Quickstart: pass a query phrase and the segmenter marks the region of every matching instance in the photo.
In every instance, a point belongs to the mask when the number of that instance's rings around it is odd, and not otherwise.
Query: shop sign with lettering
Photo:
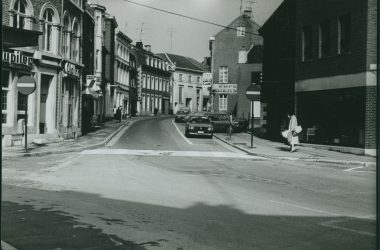
[[[225,94],[236,94],[237,92],[237,84],[213,84],[212,89],[216,92],[214,93]]]
[[[8,63],[10,67],[11,66],[21,67],[30,69],[32,67],[33,63],[33,58],[31,57],[26,56],[22,55],[20,51],[14,51],[13,53],[9,52],[3,51],[2,56],[2,62],[4,63]]]
[[[79,69],[76,66],[76,65],[69,62],[65,62],[64,64],[64,68],[63,69],[64,73],[68,74],[69,75],[74,76],[79,78],[80,77],[80,73]]]

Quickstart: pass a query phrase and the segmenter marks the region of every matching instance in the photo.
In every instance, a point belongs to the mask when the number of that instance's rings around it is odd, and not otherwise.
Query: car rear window
[[[209,124],[210,122],[209,118],[207,117],[190,117],[189,122],[192,123],[198,123]]]

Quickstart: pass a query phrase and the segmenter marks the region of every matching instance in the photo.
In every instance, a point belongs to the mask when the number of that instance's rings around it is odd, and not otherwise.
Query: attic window
[[[238,26],[237,29],[237,36],[242,36],[240,37],[245,36],[245,27],[243,26]]]

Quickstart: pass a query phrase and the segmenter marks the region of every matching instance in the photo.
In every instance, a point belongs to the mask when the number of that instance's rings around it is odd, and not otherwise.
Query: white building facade
[[[165,53],[160,55],[168,60],[170,64],[170,66],[174,71],[173,76],[172,99],[173,110],[174,114],[179,110],[184,108],[188,109],[193,112],[203,111],[203,75],[204,71],[202,65],[194,59],[187,57],[171,54]]]

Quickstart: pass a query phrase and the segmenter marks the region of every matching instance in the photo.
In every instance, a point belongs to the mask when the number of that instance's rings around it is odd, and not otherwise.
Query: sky
[[[164,53],[164,52],[191,57],[199,61],[203,61],[204,57],[209,56],[209,38],[213,36],[224,28],[173,15],[130,3],[125,0],[89,0],[90,3],[96,3],[105,6],[109,14],[115,16],[118,25],[117,29],[123,32],[135,42],[142,40],[144,45],[151,45],[151,48],[154,53]],[[283,0],[174,0],[129,0],[137,3],[150,6],[168,11],[222,25],[228,25],[236,18],[240,15],[240,3],[243,2],[243,9],[247,6],[253,7],[253,21],[262,26]],[[141,26],[143,31],[141,34]]]

